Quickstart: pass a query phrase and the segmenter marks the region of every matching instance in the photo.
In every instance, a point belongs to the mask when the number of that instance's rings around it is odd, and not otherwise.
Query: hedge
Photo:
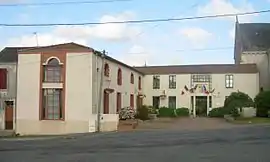
[[[208,115],[209,115],[209,117],[221,118],[225,117],[223,116],[228,114],[227,108],[226,110],[224,107],[217,107],[219,108],[214,108],[210,111]]]
[[[176,109],[172,108],[163,107],[159,108],[159,117],[178,117],[189,116],[189,109],[187,108],[178,108]]]
[[[268,117],[268,111],[270,111],[270,91],[263,91],[259,93],[255,98],[256,99],[254,99],[257,110],[257,116],[260,117]]]
[[[176,109],[176,114],[178,117],[185,116],[189,116],[189,109],[187,108],[180,108]]]

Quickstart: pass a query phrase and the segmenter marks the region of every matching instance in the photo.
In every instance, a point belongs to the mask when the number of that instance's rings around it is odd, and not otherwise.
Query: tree
[[[268,117],[268,113],[270,110],[270,91],[262,91],[255,97],[254,102],[255,100],[255,105],[257,109],[257,116],[260,117]]]
[[[251,97],[248,96],[248,94],[241,92],[232,92],[226,99],[224,103],[224,107],[227,111],[230,114],[235,117],[239,116],[239,112],[238,109],[240,109],[240,110],[244,107],[253,107],[254,105],[254,103]]]

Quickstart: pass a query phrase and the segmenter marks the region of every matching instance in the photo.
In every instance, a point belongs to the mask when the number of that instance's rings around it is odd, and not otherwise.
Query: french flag
[[[204,93],[209,94],[209,92],[207,90],[205,85],[203,85],[202,88]]]

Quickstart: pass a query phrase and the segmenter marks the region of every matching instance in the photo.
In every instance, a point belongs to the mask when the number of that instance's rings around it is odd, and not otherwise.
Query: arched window
[[[104,76],[105,76],[109,77],[110,73],[110,69],[108,63],[106,63],[104,69]]]
[[[118,85],[122,85],[122,71],[119,67],[117,75],[117,83]]]
[[[62,81],[62,77],[61,72],[62,70],[62,66],[57,58],[53,58],[49,59],[45,65],[44,64],[43,73],[44,73],[43,82],[60,82]]]
[[[138,89],[141,90],[142,89],[141,82],[141,77],[139,75],[138,82]]]
[[[132,72],[130,78],[130,83],[133,84],[134,84],[134,74]]]

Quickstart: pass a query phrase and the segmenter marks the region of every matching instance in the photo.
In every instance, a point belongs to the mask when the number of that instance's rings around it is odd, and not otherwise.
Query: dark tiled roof
[[[0,53],[0,62],[6,63],[7,62],[12,62],[16,63],[18,60],[18,53],[34,53],[58,51],[75,52],[98,52],[93,49],[89,47],[78,44],[71,42],[72,43],[68,43],[53,45],[48,46],[32,47],[7,47],[3,49]],[[109,56],[106,56],[106,59],[121,65],[125,67],[135,71],[141,74],[143,74],[143,73],[132,67]]]
[[[244,51],[268,50],[270,47],[270,23],[242,23],[244,24],[239,24],[239,32],[242,46],[242,50]]]
[[[147,75],[148,74],[194,74],[211,73],[215,74],[224,73],[257,73],[258,71],[256,64],[238,64],[240,65],[232,64],[206,64],[204,65],[183,65],[163,66],[152,66],[138,67],[134,67],[138,70]]]
[[[42,52],[59,51],[74,52],[78,51],[79,52],[85,51],[86,52],[91,52],[95,50],[89,47],[78,44],[72,42],[70,43],[59,44],[47,46],[43,46],[31,48],[21,49],[17,51],[20,53],[27,53]]]
[[[3,63],[16,63],[18,60],[18,50],[33,48],[34,47],[8,47],[4,48],[1,52],[0,50],[0,62]]]

